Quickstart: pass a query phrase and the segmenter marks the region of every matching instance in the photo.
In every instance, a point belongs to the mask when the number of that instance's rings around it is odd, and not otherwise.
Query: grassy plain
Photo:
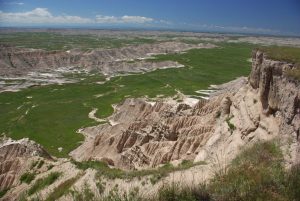
[[[250,64],[247,60],[251,55],[252,46],[247,44],[219,44],[221,47],[213,49],[204,49],[192,50],[183,54],[162,55],[157,57],[153,62],[164,60],[173,60],[185,65],[185,68],[157,70],[149,73],[115,77],[103,85],[95,83],[104,79],[102,75],[98,74],[88,75],[77,75],[86,79],[75,84],[55,85],[29,88],[16,93],[10,92],[0,93],[0,134],[3,133],[15,139],[27,137],[41,144],[52,154],[59,157],[66,157],[68,153],[79,145],[83,139],[83,135],[75,133],[79,128],[98,124],[93,120],[88,118],[88,113],[94,108],[98,108],[97,117],[108,117],[113,111],[111,104],[119,103],[126,97],[140,97],[145,96],[154,97],[158,95],[171,96],[176,94],[175,90],[179,90],[185,94],[192,95],[196,95],[195,91],[201,89],[205,89],[211,84],[220,84],[234,79],[242,75],[247,76],[250,71]],[[60,152],[57,150],[60,146],[64,149]]]
[[[92,35],[73,35],[50,33],[33,33],[19,32],[21,33],[7,34],[0,34],[0,43],[3,44],[13,45],[19,47],[33,48],[37,49],[52,50],[67,50],[77,48],[84,50],[92,49],[97,48],[116,48],[121,47],[127,45],[133,45],[137,44],[152,43],[156,40],[145,38],[136,37],[128,38],[116,38],[104,37]]]
[[[270,59],[278,60],[281,61],[285,61],[290,62],[295,64],[296,68],[288,71],[286,72],[288,76],[295,78],[299,80],[300,80],[300,48],[294,47],[288,47],[274,46],[270,46],[268,47],[260,47],[259,49],[265,52]]]
[[[266,53],[269,58],[276,60],[285,61],[299,64],[300,66],[300,48],[294,47],[273,46],[272,46],[267,46],[269,47],[260,47],[259,49]]]

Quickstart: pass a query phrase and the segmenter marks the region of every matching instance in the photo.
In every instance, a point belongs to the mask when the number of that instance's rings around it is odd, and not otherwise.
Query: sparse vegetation
[[[181,164],[175,167],[172,164],[168,163],[162,166],[155,169],[150,169],[131,171],[125,171],[120,169],[114,168],[110,168],[106,163],[99,161],[87,161],[81,162],[73,161],[74,164],[80,169],[85,169],[91,168],[95,169],[99,172],[97,173],[98,177],[106,177],[110,179],[114,179],[118,178],[123,179],[130,179],[143,177],[148,176],[150,176],[150,179],[151,183],[155,184],[158,180],[166,176],[170,173],[176,171],[184,170],[192,167],[198,165],[205,165],[206,163],[202,161],[200,162],[194,163],[191,161],[184,160]]]
[[[128,193],[124,192],[123,193],[118,191],[120,190],[116,187],[109,192],[109,195],[99,200],[104,201],[140,201],[145,200],[139,194],[139,190],[138,188],[134,188],[133,190]]]
[[[77,176],[67,180],[62,183],[57,187],[54,190],[47,198],[45,201],[51,201],[56,200],[63,196],[63,195],[67,194],[67,193],[72,185],[79,179],[79,175]]]
[[[287,70],[286,74],[291,77],[296,78],[294,79],[300,80],[300,65],[299,67],[289,70]]]
[[[9,188],[4,188],[6,189],[0,190],[0,198],[4,197],[5,195],[9,190]]]
[[[55,165],[51,164],[47,166],[47,170],[51,170],[54,166]]]
[[[268,58],[276,60],[285,61],[293,63],[300,64],[300,48],[294,47],[273,46],[272,46],[267,46],[269,47],[263,47],[257,48],[260,50],[266,53],[268,57]]]
[[[293,167],[290,171],[286,172],[283,165],[283,155],[276,140],[269,142],[260,142],[245,150],[237,157],[233,160],[225,174],[216,174],[214,178],[207,184],[203,184],[190,186],[174,183],[166,185],[160,188],[156,196],[151,199],[139,194],[139,189],[134,189],[128,193],[120,191],[116,185],[106,197],[97,198],[87,189],[80,192],[72,192],[75,197],[79,200],[124,201],[141,201],[145,200],[152,201],[211,201],[215,200],[230,201],[274,200],[299,200],[300,194],[299,186],[300,184],[300,167]],[[187,161],[183,161],[181,166],[190,167],[191,162]],[[167,164],[162,168],[169,169],[173,167],[171,164]],[[91,161],[88,165],[84,165],[86,168],[91,166]],[[103,184],[101,183],[100,188],[103,193]],[[92,166],[97,167],[96,164]],[[57,199],[58,197],[51,197]]]
[[[30,182],[34,180],[36,173],[34,172],[28,172],[24,173],[23,175],[21,175],[20,180],[23,184],[23,182],[28,184],[32,183]]]
[[[43,166],[44,162],[44,160],[40,160],[37,166],[37,169],[39,169]]]
[[[227,117],[226,120],[225,120],[231,132],[232,133],[236,128],[234,124],[229,121],[234,117],[232,115],[231,117]]]
[[[284,180],[284,170],[282,164],[282,154],[280,149],[275,142],[264,142],[262,143],[256,144],[239,155],[232,163],[232,164],[225,175],[220,174],[216,176],[209,186],[210,193],[214,199],[221,200],[280,200],[281,195],[281,191],[283,187],[282,183]]]
[[[36,167],[39,162],[38,159],[37,161],[33,161],[31,164],[30,169],[32,169]]]
[[[246,150],[239,155],[232,163],[225,174],[217,174],[215,178],[208,184],[194,187],[180,186],[173,184],[165,187],[160,190],[158,196],[160,201],[177,200],[184,200],[195,201],[200,200],[207,201],[205,200],[240,201],[265,200],[299,200],[300,194],[299,186],[300,184],[300,167],[294,167],[291,171],[286,172],[283,166],[283,156],[277,142],[261,142]]]
[[[287,70],[286,74],[289,76],[297,79],[300,80],[300,48],[294,47],[273,46],[268,46],[270,47],[263,47],[257,48],[260,50],[266,53],[268,57],[268,58],[276,60],[289,62],[294,63],[296,68],[295,68],[291,70]]]
[[[104,193],[106,185],[106,183],[105,182],[101,182],[101,180],[99,180],[98,182],[97,180],[96,187],[97,185],[98,192],[100,195]]]
[[[95,197],[94,193],[91,191],[87,184],[85,184],[82,191],[78,192],[80,191],[73,190],[70,192],[72,196],[73,200],[80,201],[91,201],[96,200]]]
[[[57,180],[61,174],[60,172],[53,172],[51,173],[47,176],[48,177],[38,179],[34,184],[28,191],[28,194],[31,195],[39,191],[55,182]]]
[[[208,192],[205,185],[195,186],[192,187],[188,186],[182,186],[173,183],[173,184],[168,185],[164,186],[160,189],[158,193],[157,200],[162,201],[207,201],[211,200]]]

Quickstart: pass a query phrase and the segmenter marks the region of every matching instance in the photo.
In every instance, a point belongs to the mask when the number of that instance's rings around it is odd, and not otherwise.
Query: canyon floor
[[[175,187],[179,192],[187,190],[192,197],[186,200],[228,200],[225,192],[217,192],[213,185],[227,185],[218,183],[220,179],[230,179],[230,175],[245,164],[243,160],[250,164],[248,169],[254,164],[260,178],[264,172],[269,177],[273,170],[264,171],[263,157],[279,169],[273,169],[283,175],[299,162],[300,99],[298,66],[300,39],[276,37],[199,33],[85,30],[1,29],[0,34],[0,135],[0,199],[9,200],[166,200],[167,194],[174,196]],[[280,200],[271,189],[280,189],[276,182],[260,198]],[[280,195],[283,200],[294,200],[285,194],[294,194],[293,187],[284,187],[285,192]],[[245,195],[232,194],[239,201]],[[251,184],[241,183],[248,189],[254,188]],[[207,192],[200,193],[204,188],[207,184]],[[172,200],[185,200],[178,197]]]

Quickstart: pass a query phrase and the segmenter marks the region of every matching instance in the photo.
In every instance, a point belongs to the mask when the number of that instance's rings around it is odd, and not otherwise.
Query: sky
[[[0,0],[0,27],[12,26],[17,27],[72,27],[105,28],[109,27],[114,28],[167,29],[171,29],[191,31],[232,32],[245,33],[251,33],[279,35],[295,35],[300,36],[300,0]]]

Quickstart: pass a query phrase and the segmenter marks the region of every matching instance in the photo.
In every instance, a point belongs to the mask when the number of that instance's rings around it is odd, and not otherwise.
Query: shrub
[[[45,201],[50,201],[57,200],[65,194],[67,193],[70,188],[79,178],[79,176],[75,176],[77,177],[74,177],[65,181],[59,185],[59,186],[55,188],[53,192],[49,195]]]
[[[158,200],[161,201],[207,201],[211,200],[205,185],[200,185],[192,187],[184,186],[180,186],[177,184],[171,184],[173,185],[169,185],[165,186],[159,190],[158,195]]]
[[[26,174],[25,172],[22,176],[21,174],[20,180],[23,184],[23,182],[29,184],[30,184],[33,179],[34,181],[35,175],[35,173],[26,172]]]
[[[166,176],[170,173],[176,171],[187,169],[193,166],[206,164],[207,163],[201,161],[201,162],[194,163],[191,161],[187,161],[181,162],[183,163],[178,166],[174,167],[171,163],[167,163],[162,166],[155,169],[138,170],[130,171],[126,171],[119,169],[115,168],[111,168],[105,163],[101,161],[86,161],[82,162],[72,161],[77,167],[77,168],[85,170],[89,168],[97,169],[97,173],[98,177],[104,176],[110,179],[114,179],[118,178],[123,179],[130,179],[142,177],[144,176],[155,175],[156,179],[161,178]]]
[[[51,170],[54,166],[55,165],[50,164],[47,168],[47,170]]]
[[[106,183],[104,182],[98,181],[96,184],[98,191],[98,192],[100,195],[104,193],[106,185]]]
[[[30,170],[31,169],[32,169],[36,167],[36,165],[40,162],[38,161],[33,161],[31,164]]]
[[[299,200],[300,196],[300,165],[298,165],[296,166],[291,168],[291,169],[287,174],[285,183],[287,188],[286,193],[288,196],[290,200]]]
[[[91,191],[87,185],[88,184],[85,184],[82,192],[74,191],[76,190],[71,191],[71,194],[73,198],[73,200],[80,201],[91,201],[95,200],[95,196],[92,191]]]
[[[0,198],[4,197],[5,195],[9,190],[9,188],[4,188],[6,189],[0,190]]]
[[[39,162],[37,166],[37,169],[39,169],[43,166],[44,162],[44,160],[43,160],[39,161]]]
[[[50,173],[47,177],[38,179],[34,184],[28,191],[28,194],[31,195],[41,190],[47,186],[51,185],[53,183],[58,179],[61,174],[62,173],[57,172],[54,172]]]
[[[119,192],[117,187],[115,187],[109,192],[108,196],[105,197],[100,200],[103,201],[142,201],[147,199],[142,198],[139,194],[139,189],[137,188],[135,188],[128,193],[124,192]]]
[[[296,69],[287,70],[286,73],[287,76],[292,77],[298,80],[300,80],[300,68],[296,68]]]
[[[236,129],[235,125],[230,122],[230,120],[234,117],[230,117],[226,118],[226,120],[227,124],[230,129],[231,133]]]

